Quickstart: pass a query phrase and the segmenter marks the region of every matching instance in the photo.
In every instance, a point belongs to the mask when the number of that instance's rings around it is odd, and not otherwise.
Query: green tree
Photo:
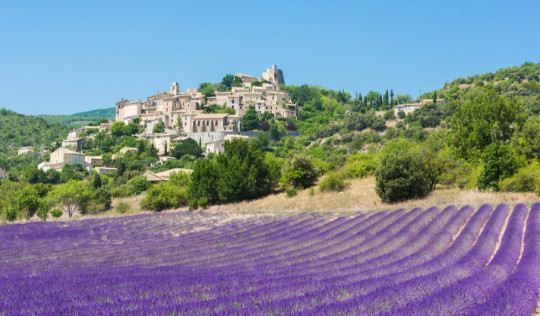
[[[399,141],[391,141],[383,151],[381,158],[380,163],[375,172],[376,180],[376,192],[384,203],[394,203],[413,198],[418,198],[426,196],[429,191],[429,184],[422,155],[419,151],[412,148],[406,141],[401,140]]]
[[[524,155],[528,159],[536,159],[540,161],[540,116],[536,116],[528,119],[524,125],[522,130],[520,133],[516,133],[512,141],[514,147],[519,154]]]
[[[513,133],[520,130],[526,118],[522,107],[515,99],[503,98],[498,95],[492,87],[488,87],[483,89],[481,93],[472,100],[467,100],[461,103],[456,112],[452,121],[453,144],[457,150],[460,157],[468,160],[478,158],[480,152],[486,147],[494,142],[505,142],[510,139]]]
[[[271,137],[274,141],[278,141],[281,140],[282,137],[286,135],[286,132],[284,128],[279,124],[275,121],[273,121],[275,120],[271,121],[269,131]]]
[[[225,143],[225,153],[216,157],[219,174],[218,189],[219,200],[223,202],[235,202],[249,199],[253,199],[270,193],[272,181],[270,171],[266,163],[263,152],[254,144],[240,139],[235,139],[230,142]]]
[[[214,204],[219,201],[218,189],[217,188],[217,183],[219,179],[219,171],[215,160],[202,159],[197,161],[192,172],[188,190],[189,203],[190,209],[195,209],[199,207],[205,207],[208,205]]]
[[[178,159],[185,155],[192,155],[198,157],[202,154],[202,150],[198,143],[194,140],[192,138],[188,138],[175,145],[171,151],[171,155]]]
[[[47,203],[42,199],[40,201],[40,206],[37,211],[36,214],[42,221],[46,221],[50,209],[50,205]]]
[[[230,91],[232,87],[241,87],[242,85],[242,80],[240,77],[232,75],[233,74],[227,74],[222,80],[218,86],[218,90],[221,91]]]
[[[255,129],[259,127],[260,123],[260,119],[259,116],[256,111],[254,106],[250,106],[242,118],[241,127],[242,131],[250,131]]]
[[[393,109],[389,109],[391,110],[387,110],[384,114],[383,118],[387,121],[394,120],[396,117]]]
[[[62,205],[67,212],[69,217],[72,217],[75,211],[79,210],[83,214],[85,213],[85,209],[90,197],[90,193],[86,184],[82,181],[71,180],[66,183],[60,185],[50,192],[49,193],[50,198],[58,204]]]
[[[95,189],[97,189],[101,187],[102,185],[101,176],[99,174],[95,173],[92,182],[92,187]]]
[[[208,82],[204,82],[199,85],[199,89],[200,88],[202,94],[207,98],[215,95],[216,88],[214,84]]]
[[[153,133],[164,133],[165,131],[165,124],[162,122],[158,122],[160,123],[155,124],[153,128]]]
[[[281,180],[282,186],[287,187],[291,186],[295,188],[302,189],[310,187],[314,185],[317,180],[319,176],[319,172],[313,163],[312,158],[308,154],[304,153],[299,153],[289,159],[286,163],[283,170],[283,176]]]
[[[118,122],[115,122],[111,125],[110,130],[111,134],[117,137],[124,135],[125,129],[126,126],[124,122],[120,121],[116,121]]]
[[[41,201],[36,191],[29,187],[25,187],[19,194],[16,202],[18,210],[22,213],[28,221],[38,210],[41,205]]]
[[[486,147],[482,156],[484,162],[484,166],[480,175],[478,178],[478,188],[482,190],[491,189],[499,190],[499,181],[512,176],[518,170],[518,165],[516,157],[513,151],[508,145],[504,145],[498,142],[494,142]]]
[[[124,129],[123,134],[124,135],[130,136],[138,133],[139,129],[138,130],[138,125],[132,122],[128,124],[127,124]]]
[[[397,94],[395,100],[396,104],[401,104],[408,103],[412,102],[412,97],[409,95],[405,95]]]

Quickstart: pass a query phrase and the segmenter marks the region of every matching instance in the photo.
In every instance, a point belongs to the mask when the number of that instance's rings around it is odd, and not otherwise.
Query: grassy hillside
[[[458,78],[448,83],[441,89],[436,91],[438,96],[452,101],[461,99],[468,96],[476,96],[482,88],[487,85],[493,85],[495,89],[502,97],[509,98],[515,98],[522,105],[529,115],[540,115],[540,63],[535,63],[527,62],[518,67],[511,67],[499,69],[495,73],[491,72],[479,75],[470,76],[465,78]],[[433,98],[433,91],[419,97],[419,99],[428,98]]]

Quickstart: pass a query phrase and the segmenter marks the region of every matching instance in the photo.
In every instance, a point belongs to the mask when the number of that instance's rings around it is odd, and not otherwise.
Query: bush
[[[392,143],[387,150],[383,150],[383,155],[381,158],[381,162],[375,172],[376,180],[376,192],[384,203],[394,203],[413,198],[418,198],[426,196],[429,192],[429,185],[424,163],[423,158],[419,151],[410,148],[410,143],[402,142],[390,142]]]
[[[286,193],[288,198],[291,198],[297,195],[297,193],[298,193],[296,188],[291,186],[286,189]]]
[[[62,216],[63,212],[59,209],[54,209],[50,211],[50,213],[54,218],[58,218]]]
[[[330,173],[325,177],[323,178],[320,184],[320,188],[321,192],[330,191],[342,191],[347,188],[349,184],[345,182],[343,174],[339,173]]]
[[[290,186],[301,189],[310,187],[315,184],[318,178],[319,174],[318,170],[316,169],[310,156],[304,153],[299,153],[301,154],[297,154],[288,160],[284,168],[283,176],[281,181],[284,187]]]
[[[536,161],[531,164],[518,170],[518,172],[513,176],[508,178],[501,181],[499,185],[502,191],[521,192],[535,192],[540,193],[540,164]]]
[[[132,187],[130,187],[126,185],[122,185],[117,187],[112,188],[111,193],[112,196],[115,197],[126,197],[130,196],[134,194],[131,188]]]
[[[190,177],[189,173],[180,171],[178,172],[171,172],[169,175],[169,182],[174,185],[181,186],[188,186]]]
[[[128,203],[121,201],[119,202],[118,202],[116,206],[116,210],[117,212],[122,214],[126,213],[129,209],[129,207]]]
[[[367,176],[373,174],[377,167],[378,163],[374,155],[370,154],[356,154],[348,157],[344,170],[346,176],[350,178],[362,178]]]
[[[177,208],[183,206],[187,205],[187,193],[186,188],[172,185],[170,184],[160,184],[151,188],[148,192],[146,197],[142,200],[141,205],[142,208],[151,210],[156,211],[161,211],[165,209]]]
[[[12,206],[5,208],[5,216],[6,220],[12,222],[10,221],[14,221],[17,219],[18,215],[17,209],[14,207],[10,207]]]
[[[36,214],[42,221],[46,221],[46,219],[47,219],[50,207],[47,203],[43,201],[43,202],[40,203],[40,206],[36,213]]]
[[[137,195],[138,195],[150,188],[151,184],[144,176],[140,175],[135,177],[127,182],[127,186],[132,190],[130,191]]]
[[[395,114],[393,109],[389,109],[391,110],[387,110],[384,114],[383,117],[386,121],[393,120],[396,118]]]

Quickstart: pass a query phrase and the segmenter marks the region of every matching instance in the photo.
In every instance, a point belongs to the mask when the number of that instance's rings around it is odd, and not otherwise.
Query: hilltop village
[[[161,154],[170,151],[172,144],[190,138],[198,142],[201,146],[205,146],[207,152],[222,153],[224,141],[235,137],[248,138],[250,134],[241,132],[242,117],[250,107],[254,108],[258,114],[271,114],[275,117],[294,118],[297,114],[298,106],[292,102],[287,91],[281,91],[278,86],[284,83],[283,72],[274,65],[270,69],[266,69],[259,79],[242,73],[234,76],[241,79],[241,86],[232,86],[230,91],[216,92],[214,96],[204,96],[200,88],[189,88],[182,92],[178,83],[174,81],[170,86],[169,92],[158,93],[148,97],[146,101],[120,100],[116,105],[116,121],[122,121],[127,124],[134,122],[145,128],[145,132],[140,134],[139,138],[151,141]],[[217,105],[231,109],[234,114],[224,113],[205,113],[203,109],[211,105]],[[158,124],[164,125],[165,130],[159,133],[154,133],[154,127]]]
[[[89,171],[105,174],[116,172],[117,168],[105,165],[102,156],[85,155],[82,150],[86,142],[94,139],[97,132],[110,133],[110,129],[114,122],[135,125],[137,132],[132,135],[135,139],[146,141],[155,148],[159,157],[158,165],[175,158],[167,155],[174,146],[189,139],[196,141],[204,150],[203,154],[224,153],[224,143],[236,138],[247,139],[255,136],[258,132],[242,131],[242,118],[250,109],[259,115],[268,115],[275,118],[296,118],[302,107],[292,101],[288,91],[280,90],[280,86],[285,84],[283,71],[274,64],[258,77],[240,73],[234,75],[235,84],[224,91],[216,91],[206,96],[200,88],[188,88],[182,92],[178,82],[173,82],[167,91],[148,96],[145,101],[122,99],[116,103],[116,113],[114,121],[105,120],[98,125],[83,126],[70,131],[67,138],[61,142],[61,147],[50,153],[48,161],[39,162],[38,169],[45,171],[52,169],[60,172],[66,164],[79,164]],[[439,98],[435,100],[423,99],[415,102],[397,104],[387,111],[376,111],[376,116],[383,118],[386,112],[394,112],[394,116],[401,120],[400,112],[409,114],[426,104],[433,102],[444,103],[444,99]],[[18,154],[34,153],[34,146],[19,147]],[[127,146],[121,149],[120,154],[128,152],[138,152],[137,148]],[[0,169],[0,179],[8,177],[7,171]],[[157,179],[156,175],[147,171],[146,178]],[[217,113],[209,112],[210,108],[219,108],[224,111]],[[378,132],[384,135],[384,130]],[[40,155],[46,153],[41,150]]]
[[[182,92],[177,81],[171,84],[168,92],[157,93],[148,97],[146,101],[122,100],[116,103],[116,115],[115,122],[132,123],[137,125],[139,132],[133,135],[136,139],[145,140],[155,147],[160,158],[159,163],[175,159],[167,155],[175,144],[192,138],[205,150],[204,154],[224,152],[224,142],[235,138],[248,139],[255,133],[241,131],[242,118],[250,108],[255,110],[257,114],[268,114],[278,118],[295,118],[299,109],[291,100],[287,91],[281,91],[279,86],[285,83],[282,70],[273,65],[264,71],[259,78],[239,73],[234,76],[241,83],[230,88],[230,91],[217,91],[211,96],[205,96],[199,88],[189,88]],[[50,154],[50,159],[39,164],[38,169],[45,171],[52,169],[61,171],[66,164],[80,164],[86,169],[102,174],[116,172],[117,168],[103,166],[102,156],[86,156],[81,150],[86,142],[95,138],[94,132],[108,132],[114,122],[108,121],[95,126],[84,126],[70,131],[67,138],[63,140],[60,147]],[[204,113],[210,105],[228,109],[227,113]],[[19,148],[18,155],[35,151],[32,146]],[[127,152],[138,152],[137,148],[125,147],[120,150],[121,155]],[[0,170],[0,177],[7,177],[4,170]],[[149,173],[148,177],[153,179],[156,175]]]

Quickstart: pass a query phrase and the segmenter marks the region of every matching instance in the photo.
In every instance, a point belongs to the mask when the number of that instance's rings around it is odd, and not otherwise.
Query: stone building
[[[40,163],[37,168],[46,171],[50,169],[55,169],[59,171],[62,170],[63,166],[67,164],[81,163],[85,168],[86,164],[85,159],[85,155],[66,148],[60,148],[50,154],[50,161]]]
[[[406,115],[407,114],[411,113],[420,107],[424,106],[426,104],[433,103],[433,99],[424,99],[420,101],[415,103],[413,103],[399,104],[393,107],[394,111],[394,112],[397,117],[399,111],[403,111]],[[437,103],[444,103],[446,99],[436,99]]]
[[[80,150],[84,144],[85,143],[85,139],[84,138],[80,138],[68,139],[70,138],[67,139],[62,141],[62,147],[76,150]]]
[[[29,146],[25,146],[27,147],[22,147],[18,149],[18,155],[21,155],[27,153],[33,153],[34,151],[33,147]]]

